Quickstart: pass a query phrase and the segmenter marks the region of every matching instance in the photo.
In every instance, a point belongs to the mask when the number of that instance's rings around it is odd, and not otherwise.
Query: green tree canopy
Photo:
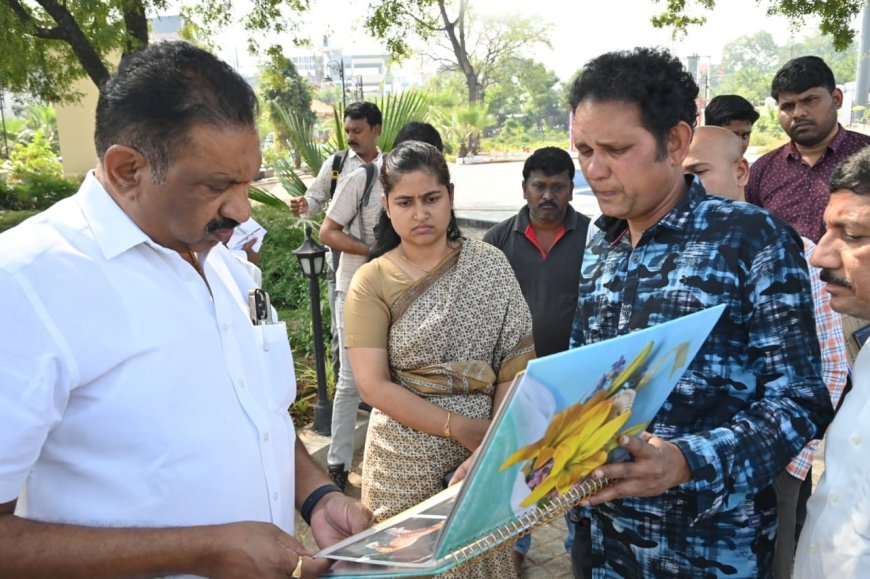
[[[433,40],[440,49],[431,51],[431,57],[441,62],[447,70],[457,70],[465,78],[469,104],[484,103],[487,88],[495,82],[495,75],[506,59],[520,58],[531,46],[541,43],[549,46],[545,29],[538,19],[514,15],[478,18],[472,13],[470,0],[462,0],[452,3],[448,0],[375,0],[365,23],[366,29],[375,37],[385,42],[389,51],[398,58],[411,54],[412,39]]]
[[[802,24],[807,17],[815,16],[821,19],[819,31],[830,38],[835,49],[839,51],[845,51],[854,40],[855,30],[851,28],[851,22],[864,8],[865,0],[755,0],[760,5],[766,5],[769,15],[782,14],[798,25]],[[658,3],[665,2],[665,10],[651,20],[653,25],[660,28],[672,28],[674,38],[684,35],[690,26],[704,24],[706,19],[702,12],[715,9],[716,0],[653,0]]]
[[[485,104],[490,112],[501,122],[510,117],[520,119],[520,123],[527,129],[533,128],[540,131],[547,127],[564,124],[567,117],[567,106],[556,74],[542,63],[526,58],[515,58],[504,60],[496,76],[493,88],[488,92]]]
[[[77,78],[89,77],[98,88],[111,75],[111,54],[127,54],[149,43],[148,18],[167,8],[169,0],[0,0],[0,84],[6,90],[29,93],[51,102],[75,101],[80,95],[71,92],[70,86]],[[308,0],[252,0],[243,22],[245,29],[250,32],[249,47],[253,49],[259,32],[270,30],[278,32],[296,32],[284,13],[304,11],[308,6]],[[229,24],[233,17],[233,2],[229,0],[205,0],[182,10],[183,17],[207,40],[214,31]]]
[[[274,46],[266,51],[270,58],[260,77],[260,90],[263,103],[273,125],[275,134],[275,141],[279,148],[287,149],[294,148],[294,163],[297,170],[301,165],[301,153],[297,147],[292,147],[291,129],[287,122],[288,115],[294,118],[296,126],[310,134],[316,120],[311,108],[312,99],[311,90],[306,79],[302,78],[292,61],[285,57],[280,47]]]
[[[854,80],[856,72],[856,51],[853,44],[846,52],[834,50],[832,39],[820,34],[816,34],[784,46],[778,46],[769,32],[761,31],[754,34],[740,37],[725,45],[721,62],[712,76],[712,84],[713,94],[739,94],[756,105],[761,105],[770,94],[770,87],[773,77],[778,69],[789,60],[795,57],[812,54],[823,58],[833,71],[837,82],[842,83]]]

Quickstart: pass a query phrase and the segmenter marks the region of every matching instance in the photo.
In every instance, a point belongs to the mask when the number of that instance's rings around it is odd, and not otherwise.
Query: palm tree
[[[340,104],[333,107],[335,130],[328,144],[317,144],[313,138],[313,123],[293,112],[277,107],[289,130],[289,136],[294,151],[298,151],[303,163],[312,174],[318,174],[326,158],[334,152],[347,148],[343,125],[344,110]],[[392,150],[396,135],[401,127],[410,121],[425,121],[428,113],[428,103],[425,95],[415,89],[395,95],[389,95],[378,98],[375,102],[382,112],[384,120],[378,145],[384,153]],[[292,157],[284,157],[276,163],[276,174],[282,187],[291,196],[303,196],[308,188],[295,169]],[[278,197],[259,188],[251,187],[249,193],[251,199],[260,203],[289,210],[285,202]]]

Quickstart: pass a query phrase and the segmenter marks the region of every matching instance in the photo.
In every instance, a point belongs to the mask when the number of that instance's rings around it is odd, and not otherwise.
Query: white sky
[[[550,31],[551,50],[542,46],[533,53],[565,81],[587,61],[600,53],[642,45],[666,47],[682,59],[693,53],[719,63],[724,45],[740,36],[768,30],[779,44],[787,44],[791,35],[797,40],[815,32],[818,22],[813,19],[797,30],[791,30],[787,20],[781,17],[771,17],[766,14],[767,0],[762,0],[762,6],[755,0],[719,0],[714,11],[703,11],[709,21],[702,27],[693,27],[684,39],[672,41],[669,31],[654,28],[649,19],[664,8],[665,1],[637,0],[576,1],[571,4],[564,0],[470,0],[479,14],[521,14],[527,16],[537,14]],[[345,54],[382,52],[383,48],[366,34],[361,25],[368,3],[364,0],[312,0],[312,10],[304,26],[314,46],[320,46],[324,34],[331,35],[331,46],[342,48]],[[238,64],[244,74],[254,74],[257,62],[246,53],[244,30],[227,30],[221,37],[220,56],[230,62]],[[286,53],[292,54],[291,44],[287,43]]]

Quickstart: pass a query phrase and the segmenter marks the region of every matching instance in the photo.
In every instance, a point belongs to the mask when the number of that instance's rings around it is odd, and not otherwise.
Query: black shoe
[[[347,485],[349,473],[348,471],[344,469],[344,464],[328,465],[328,475],[335,485],[343,492],[344,492]]]

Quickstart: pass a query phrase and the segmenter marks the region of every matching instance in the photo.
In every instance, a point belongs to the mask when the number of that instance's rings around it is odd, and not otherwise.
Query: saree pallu
[[[498,249],[478,241],[465,240],[459,250],[455,251],[431,272],[410,286],[390,307],[388,354],[391,374],[395,382],[455,415],[491,419],[494,384],[512,379],[534,355],[531,333],[531,317],[511,267]],[[362,501],[382,520],[405,510],[442,490],[441,479],[455,470],[471,452],[454,440],[417,431],[403,425],[377,410],[373,410],[369,422],[363,471]],[[456,572],[455,577],[505,577],[514,575],[510,550],[504,550]]]

